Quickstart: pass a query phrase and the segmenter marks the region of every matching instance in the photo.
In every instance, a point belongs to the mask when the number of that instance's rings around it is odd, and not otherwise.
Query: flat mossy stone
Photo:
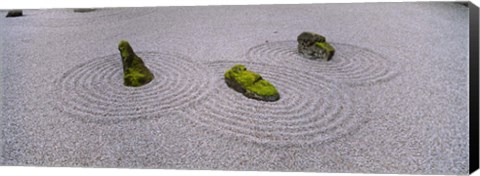
[[[279,100],[280,96],[277,90],[273,85],[263,78],[257,73],[247,70],[244,65],[237,64],[227,71],[224,75],[226,84],[231,88],[249,98],[265,101],[275,101]]]
[[[21,10],[12,10],[8,11],[8,12],[6,16],[7,17],[14,17],[23,16],[23,11]]]
[[[151,72],[145,65],[142,59],[135,54],[132,48],[128,42],[123,40],[121,40],[118,47],[121,55],[123,67],[124,75],[124,84],[125,86],[136,87],[142,86],[150,82],[154,79],[154,75]]]

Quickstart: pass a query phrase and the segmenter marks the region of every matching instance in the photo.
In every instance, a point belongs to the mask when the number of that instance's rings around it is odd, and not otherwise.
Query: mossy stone
[[[335,52],[335,48],[329,44],[324,36],[311,32],[303,32],[297,37],[298,45],[298,52],[301,54],[305,57],[311,59],[317,59],[328,60],[332,59],[333,56]]]
[[[154,75],[151,72],[145,65],[142,59],[136,55],[129,43],[127,41],[121,40],[118,47],[121,55],[123,67],[124,75],[124,85],[126,86],[137,87],[142,86],[150,82],[154,79]]]
[[[6,16],[7,17],[14,17],[23,16],[23,11],[21,10],[12,10],[8,11],[8,12]]]
[[[315,46],[321,49],[324,53],[322,57],[326,58],[326,60],[330,60],[333,56],[335,52],[335,48],[328,43],[326,42],[317,42],[316,41]],[[319,52],[318,52],[316,53],[321,53]]]
[[[310,46],[317,42],[325,42],[326,40],[324,36],[311,32],[302,32],[297,38],[298,43],[305,46]]]
[[[249,98],[266,101],[275,101],[279,100],[280,96],[277,90],[273,85],[263,78],[257,73],[247,70],[244,65],[237,64],[227,71],[224,75],[226,84],[231,88]]]
[[[78,9],[74,9],[73,11],[77,13],[85,13],[94,11],[97,9],[91,8],[82,8]]]

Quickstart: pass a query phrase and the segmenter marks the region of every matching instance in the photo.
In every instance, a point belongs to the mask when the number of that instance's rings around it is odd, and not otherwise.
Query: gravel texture
[[[456,3],[430,3],[389,3],[180,7],[99,9],[84,13],[74,13],[72,9],[50,10],[24,10],[24,16],[16,18],[0,18],[2,115],[1,120],[0,165],[141,168],[341,172],[424,174],[468,174],[468,8]],[[238,63],[263,76],[279,89],[281,100],[274,102],[265,102],[249,99],[227,87],[223,79],[223,72]],[[123,87],[122,82],[122,66],[117,45],[121,39],[126,39],[155,75],[155,79],[145,86],[138,88]],[[296,54],[296,38],[303,30],[323,34],[337,50],[331,62],[307,60]],[[0,11],[0,15],[6,15],[6,11]]]

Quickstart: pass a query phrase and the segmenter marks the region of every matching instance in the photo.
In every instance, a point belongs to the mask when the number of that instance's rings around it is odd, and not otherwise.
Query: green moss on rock
[[[275,101],[280,98],[279,94],[276,88],[272,84],[265,80],[257,73],[250,71],[248,71],[244,65],[238,64],[234,66],[224,74],[226,83],[228,86],[241,93],[245,95],[246,97],[266,101]]]
[[[325,42],[326,40],[327,39],[323,36],[312,32],[303,32],[297,37],[297,41],[301,44],[307,46],[309,46],[317,42]]]
[[[315,45],[325,51],[325,52],[327,56],[327,60],[330,60],[332,56],[333,56],[335,52],[335,48],[330,45],[329,43],[325,42],[316,42]]]
[[[332,59],[333,55],[334,55],[335,51],[334,47],[329,44],[326,40],[324,36],[311,32],[303,32],[297,37],[298,45],[298,52],[304,56],[305,57],[311,59],[319,59],[328,60]]]
[[[145,65],[141,58],[136,55],[133,50],[129,43],[127,41],[121,40],[118,47],[121,55],[123,67],[124,75],[124,85],[126,86],[137,87],[142,86],[150,82],[154,79],[154,76],[150,71]]]

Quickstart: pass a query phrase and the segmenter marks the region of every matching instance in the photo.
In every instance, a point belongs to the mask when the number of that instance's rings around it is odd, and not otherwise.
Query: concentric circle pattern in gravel
[[[143,59],[147,66],[153,73],[155,77],[150,83],[140,87],[128,87],[123,85],[123,72],[121,60],[119,54],[115,54],[91,60],[83,64],[77,66],[64,73],[62,77],[56,81],[57,93],[60,100],[60,107],[65,111],[85,121],[104,122],[146,117],[150,115],[163,114],[185,107],[205,97],[208,90],[209,81],[204,70],[200,65],[194,63],[187,57],[177,54],[171,54],[151,52],[140,52],[136,54]]]
[[[282,65],[306,71],[313,74],[318,74],[323,76],[327,79],[351,85],[372,85],[393,79],[398,74],[396,66],[396,63],[389,60],[385,57],[372,51],[369,49],[363,48],[348,44],[336,43],[331,43],[336,50],[335,54],[330,61],[316,60],[308,59],[299,54],[297,48],[297,41],[282,41],[270,42],[258,45],[250,49],[247,53],[247,59],[254,62],[267,62],[278,65]]]
[[[355,104],[351,102],[349,91],[326,81],[321,77],[285,67],[251,62],[243,62],[218,61],[208,63],[207,67],[214,72],[214,87],[207,99],[195,105],[185,116],[196,122],[248,140],[263,144],[282,145],[304,145],[326,141],[343,135],[356,130],[365,120],[362,116],[356,116]],[[265,102],[248,98],[228,87],[223,78],[224,72],[236,64],[244,64],[250,70],[258,73],[276,87],[282,97],[277,102]]]

